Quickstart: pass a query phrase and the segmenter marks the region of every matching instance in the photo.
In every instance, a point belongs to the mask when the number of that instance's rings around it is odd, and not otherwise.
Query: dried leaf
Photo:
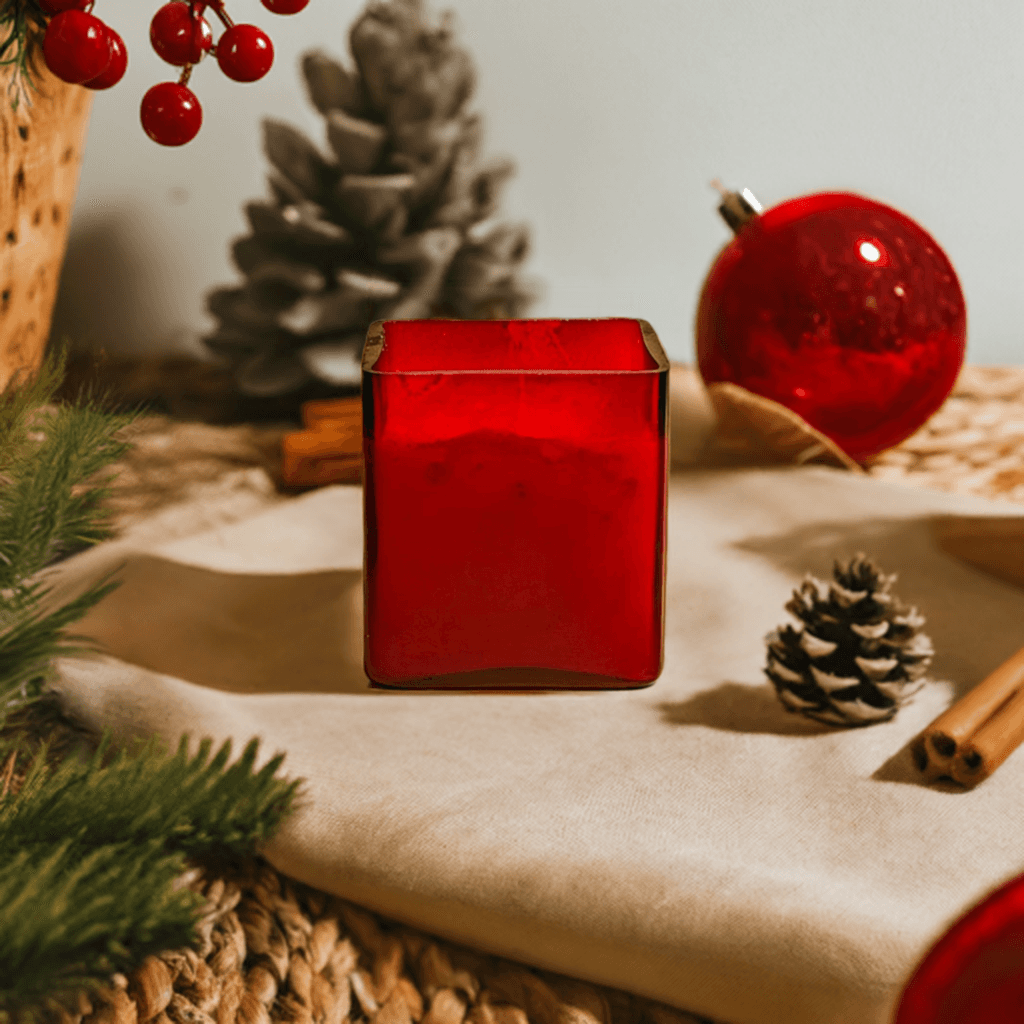
[[[812,427],[792,410],[730,382],[712,383],[708,388],[708,394],[718,418],[714,443],[723,457],[753,459],[760,462],[807,464],[820,463],[861,473],[863,469],[827,437]]]

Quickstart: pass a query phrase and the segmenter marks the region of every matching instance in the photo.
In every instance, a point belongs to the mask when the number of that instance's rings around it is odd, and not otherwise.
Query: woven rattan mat
[[[206,896],[198,946],[150,957],[129,977],[115,974],[112,986],[99,997],[81,998],[79,1013],[59,1015],[64,1024],[138,1024],[143,1021],[180,1024],[315,1024],[640,1024],[695,1024],[703,1019],[636,997],[535,970],[448,943],[382,919],[359,908],[286,879],[259,859],[210,880],[198,874],[185,882]]]
[[[129,978],[117,976],[105,997],[87,1001],[63,1024],[277,1024],[588,1024],[694,1024],[699,1018],[619,992],[552,975],[447,944],[286,880],[262,860],[211,876],[195,873],[183,880],[207,897],[199,948],[172,951],[150,959]],[[241,519],[288,497],[279,487],[277,453],[286,425],[215,426],[148,416],[133,427],[135,447],[119,468],[113,501],[118,531],[143,538],[164,539]],[[1024,368],[967,367],[946,405],[920,432],[867,466],[870,475],[891,481],[1024,503]],[[178,511],[185,505],[202,510],[183,521]]]

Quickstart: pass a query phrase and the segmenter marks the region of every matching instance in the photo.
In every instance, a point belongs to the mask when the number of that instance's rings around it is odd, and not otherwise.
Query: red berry
[[[67,10],[76,9],[83,10],[91,4],[93,0],[38,0],[39,5],[46,14],[53,15]]]
[[[98,77],[106,70],[112,59],[111,46],[107,26],[93,15],[74,9],[59,13],[50,20],[43,40],[43,52],[46,63],[51,72],[64,81],[73,84],[80,84]]]
[[[308,4],[309,0],[261,0],[264,7],[274,13],[281,15],[288,15],[297,13],[305,8]]]
[[[121,80],[127,70],[128,57],[126,47],[121,36],[108,26],[106,26],[111,52],[111,60],[106,70],[97,77],[81,84],[92,90],[102,90],[110,88]]]
[[[175,66],[197,63],[212,46],[213,36],[209,23],[197,13],[194,18],[188,3],[170,2],[161,7],[153,17],[150,27],[150,37],[153,48],[162,59]]]
[[[216,53],[220,69],[231,79],[241,82],[251,82],[262,78],[272,66],[274,53],[270,38],[257,26],[249,24],[235,24],[224,32],[218,40]]]
[[[142,126],[152,140],[167,147],[182,145],[192,140],[200,129],[202,122],[202,109],[197,97],[188,87],[175,82],[164,82],[151,87],[142,99],[140,115]]]

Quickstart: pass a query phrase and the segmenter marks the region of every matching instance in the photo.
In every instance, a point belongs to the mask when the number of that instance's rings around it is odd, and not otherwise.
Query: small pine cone
[[[785,607],[802,625],[785,625],[768,634],[766,673],[786,709],[828,724],[850,726],[871,724],[891,719],[902,705],[924,685],[924,677],[934,652],[930,639],[922,631],[924,616],[900,603],[889,590],[897,577],[883,574],[861,553],[845,564],[834,563],[834,582],[827,584],[808,575]]]

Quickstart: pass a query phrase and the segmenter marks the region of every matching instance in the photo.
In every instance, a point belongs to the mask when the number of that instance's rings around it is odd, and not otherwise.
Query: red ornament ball
[[[47,66],[54,75],[71,84],[80,84],[96,78],[106,70],[112,59],[109,30],[101,20],[92,15],[76,9],[72,9],[56,14],[49,22],[43,39],[43,53]]]
[[[220,37],[217,44],[217,58],[219,66],[227,77],[240,82],[251,82],[262,78],[270,69],[273,63],[274,51],[270,38],[257,26],[249,24],[235,24],[224,32]]]
[[[83,83],[84,86],[92,90],[105,90],[117,84],[123,77],[127,69],[128,57],[126,46],[121,36],[107,25],[106,27],[111,55],[110,65],[99,76]]]
[[[717,258],[705,282],[698,305],[696,332],[697,362],[705,383],[730,382],[789,407],[856,460],[863,460],[908,438],[941,406],[954,385],[965,357],[966,313],[963,294],[951,262],[932,237],[910,218],[887,206],[851,193],[823,193],[790,200],[749,218]]]
[[[150,38],[153,49],[164,61],[176,66],[198,63],[213,44],[213,35],[210,24],[197,12],[194,16],[188,4],[170,1],[159,8],[150,23]]]
[[[174,82],[164,82],[151,87],[143,97],[140,114],[142,127],[153,141],[166,146],[185,145],[197,135],[202,125],[202,109],[197,97],[187,86]]]
[[[297,13],[304,9],[308,4],[309,0],[261,0],[264,7],[273,13],[281,15],[288,15]]]
[[[1024,876],[1019,876],[997,890],[960,918],[932,948],[917,968],[903,991],[894,1024],[1002,1024],[1024,1020]]]

